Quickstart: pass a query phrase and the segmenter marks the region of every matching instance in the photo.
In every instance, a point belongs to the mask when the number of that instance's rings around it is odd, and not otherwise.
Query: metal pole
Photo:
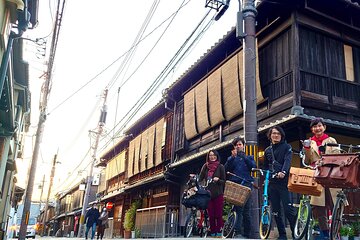
[[[43,230],[42,228],[41,236],[44,236],[45,232],[45,226],[47,214],[49,201],[51,190],[53,184],[53,180],[55,172],[55,166],[57,162],[56,160],[57,158],[57,154],[55,154],[53,161],[53,163],[51,171],[49,186],[48,190],[47,197],[44,210],[42,222]]]
[[[46,112],[50,90],[50,85],[52,77],[52,73],[55,56],[58,37],[59,33],[59,29],[61,25],[61,20],[62,19],[58,20],[58,16],[62,16],[62,12],[59,12],[59,4],[58,4],[56,16],[56,20],[54,23],[54,33],[52,37],[48,67],[47,66],[46,79],[43,88],[43,95],[40,103],[39,110],[40,111],[38,125],[36,133],[36,137],[35,144],[33,151],[32,160],[31,159],[30,169],[28,181],[26,189],[26,194],[24,200],[24,206],[21,223],[19,234],[19,240],[25,240],[26,236],[28,220],[30,213],[31,200],[32,196],[36,169],[39,151],[44,128],[44,124],[46,120]]]
[[[84,219],[89,200],[91,184],[92,184],[92,176],[93,172],[94,164],[96,160],[96,154],[100,137],[102,134],[106,119],[107,109],[106,103],[108,90],[106,89],[105,88],[104,95],[104,101],[99,122],[98,125],[98,129],[96,138],[93,149],[93,153],[91,161],[90,171],[88,177],[87,175],[87,180],[82,209],[80,220],[77,237],[79,238],[82,237],[83,226],[84,224]]]
[[[27,226],[30,214],[31,199],[32,197],[34,182],[37,163],[38,156],[43,129],[44,128],[45,116],[44,112],[42,112],[39,117],[38,127],[37,127],[35,144],[33,152],[31,164],[29,174],[25,197],[24,200],[24,206],[22,216],[20,229],[19,234],[19,240],[25,240],[26,236]]]
[[[39,200],[40,202],[40,206],[42,202],[42,198],[44,186],[45,178],[45,173],[43,176],[41,187],[41,191]]]
[[[243,45],[244,61],[245,102],[244,105],[244,130],[247,154],[253,155],[257,163],[258,150],[257,133],[257,118],[256,114],[257,110],[256,81],[256,52],[255,43],[256,39],[255,34],[256,33],[255,26],[255,18],[257,14],[257,9],[256,11],[254,0],[244,0],[242,10],[242,15],[244,22],[244,32],[245,32]],[[259,231],[258,227],[259,219],[259,204],[258,199],[259,193],[256,189],[251,196],[251,215],[255,217],[252,226],[253,231],[251,231],[254,235],[249,237],[254,238],[259,238]],[[240,0],[239,2],[241,6]]]

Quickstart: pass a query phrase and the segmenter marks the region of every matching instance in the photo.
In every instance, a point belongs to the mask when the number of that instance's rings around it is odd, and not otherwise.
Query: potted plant
[[[139,228],[135,227],[135,238],[141,238],[141,230]]]
[[[360,222],[354,222],[352,225],[352,227],[354,231],[354,240],[360,240]]]
[[[355,233],[354,228],[351,226],[349,226],[348,229],[348,233],[349,239],[354,239]]]
[[[130,207],[130,208],[126,210],[123,224],[124,230],[124,238],[130,238],[131,236],[131,232],[135,230],[135,225],[136,211],[139,205],[139,202],[133,202]]]
[[[341,227],[339,232],[342,240],[348,240],[349,236],[349,227],[345,225],[346,226],[343,226]]]

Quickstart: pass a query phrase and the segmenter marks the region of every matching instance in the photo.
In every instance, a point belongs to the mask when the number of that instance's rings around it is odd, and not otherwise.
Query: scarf
[[[216,161],[208,161],[207,163],[208,173],[208,177],[213,177],[213,175],[215,171],[220,163],[217,159]]]
[[[316,142],[317,146],[321,146],[323,141],[328,138],[330,137],[328,135],[324,133],[321,137],[317,138],[316,136],[311,137],[310,139]],[[321,154],[320,150],[318,150],[319,154]]]
[[[323,141],[329,137],[327,134],[323,134],[322,136],[318,138],[315,136],[311,137],[311,140],[315,141],[317,145],[317,146],[321,146]]]

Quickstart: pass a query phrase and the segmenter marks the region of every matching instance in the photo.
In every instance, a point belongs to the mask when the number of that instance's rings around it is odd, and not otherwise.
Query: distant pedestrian
[[[210,181],[207,188],[211,194],[211,199],[208,206],[208,211],[210,223],[210,236],[221,236],[221,229],[223,226],[223,219],[222,219],[224,200],[224,189],[226,177],[225,172],[225,168],[220,162],[220,157],[217,151],[213,150],[210,150],[207,155],[206,162],[203,166],[200,173],[199,177],[199,181]]]
[[[85,216],[86,226],[85,239],[88,239],[88,233],[90,229],[91,228],[92,228],[92,232],[91,239],[94,239],[95,236],[96,226],[99,216],[100,215],[98,209],[97,210],[96,205],[94,202],[91,209],[89,209]]]
[[[97,239],[103,239],[105,229],[109,227],[108,220],[108,211],[106,207],[104,207],[102,212],[99,218],[98,219],[98,226]]]

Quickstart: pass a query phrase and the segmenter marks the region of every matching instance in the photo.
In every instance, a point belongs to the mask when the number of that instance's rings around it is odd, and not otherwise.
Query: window
[[[348,45],[344,45],[344,51],[345,65],[346,75],[346,79],[350,81],[354,81],[354,71],[353,54],[352,47]]]

